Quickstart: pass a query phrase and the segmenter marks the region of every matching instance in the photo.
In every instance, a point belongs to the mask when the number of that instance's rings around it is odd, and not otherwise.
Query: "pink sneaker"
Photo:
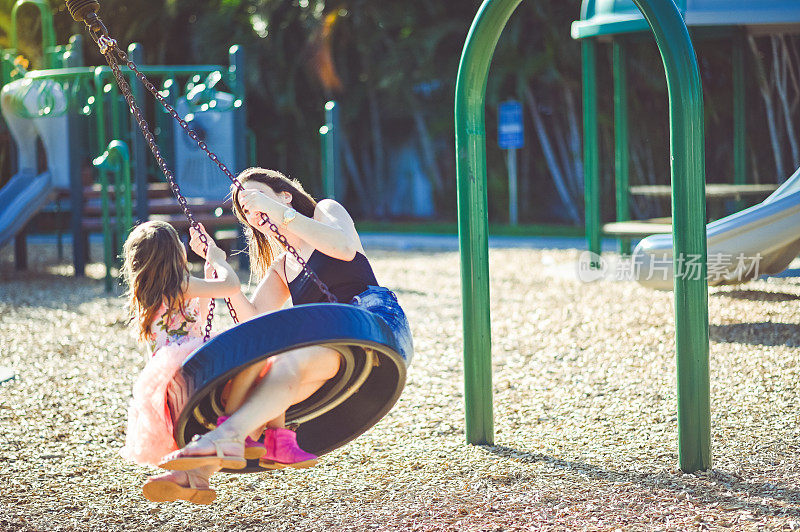
[[[254,440],[248,435],[245,440],[244,458],[249,460],[252,459],[258,459],[264,456],[266,452],[264,442]],[[230,417],[228,416],[219,416],[217,420],[217,428]]]
[[[283,428],[267,428],[265,432],[265,441],[264,446],[266,450],[266,454],[262,456],[259,462],[260,466],[266,469],[280,469],[286,467],[298,468],[299,469],[312,467],[318,463],[317,456],[301,449],[297,444],[295,431]]]

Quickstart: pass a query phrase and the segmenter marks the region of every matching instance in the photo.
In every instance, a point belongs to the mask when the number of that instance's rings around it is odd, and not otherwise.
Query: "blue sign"
[[[508,101],[500,104],[498,111],[498,143],[501,149],[515,149],[522,148],[524,144],[524,135],[522,109],[520,102],[514,101]]]

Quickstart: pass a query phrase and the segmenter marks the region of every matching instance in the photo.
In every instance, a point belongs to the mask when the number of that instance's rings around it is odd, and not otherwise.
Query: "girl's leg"
[[[190,487],[189,478],[191,478],[197,488],[205,489],[209,488],[209,480],[211,476],[219,470],[219,467],[213,466],[205,466],[194,469],[185,471],[172,471],[148,478],[148,481],[155,480],[168,480],[184,487]]]
[[[340,356],[338,352],[326,347],[315,346],[295,350],[276,356],[272,366],[266,376],[254,387],[240,408],[230,416],[226,422],[217,429],[208,433],[179,452],[183,456],[202,456],[216,454],[216,448],[212,442],[219,440],[226,440],[225,444],[227,448],[227,441],[234,440],[243,442],[245,437],[266,423],[282,423],[282,416],[289,407],[309,397],[338,372],[340,363]],[[232,448],[224,452],[231,457]],[[244,452],[242,447],[238,453]]]
[[[239,409],[246,399],[254,383],[265,366],[270,361],[266,360],[252,365],[241,372],[231,381],[231,388],[225,404],[225,414],[229,415]]]
[[[230,390],[225,402],[225,414],[228,416],[240,408],[247,398],[253,386],[269,360],[265,360],[254,364],[237,374],[231,382]],[[264,429],[263,425],[248,435],[254,440],[258,440]],[[283,423],[283,418],[281,417],[275,419],[276,423]],[[279,425],[272,425],[268,423],[267,425],[271,427]]]
[[[285,412],[279,416],[270,421],[266,423],[266,428],[285,428]]]

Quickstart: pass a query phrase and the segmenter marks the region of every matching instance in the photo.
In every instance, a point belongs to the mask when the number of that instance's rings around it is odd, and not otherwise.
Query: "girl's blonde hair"
[[[188,264],[183,245],[176,230],[168,223],[157,221],[147,221],[135,227],[128,237],[123,247],[124,262],[122,269],[123,278],[128,286],[127,297],[132,320],[136,322],[139,340],[147,341],[152,338],[151,325],[163,303],[167,305],[167,315],[174,315],[179,312],[185,317],[186,311],[184,296],[189,276]]]
[[[265,235],[249,225],[239,203],[239,189],[232,184],[231,193],[234,213],[243,225],[248,247],[248,253],[251,264],[251,272],[259,279],[264,277],[276,256],[284,248],[275,237]],[[243,184],[253,181],[268,185],[275,193],[288,192],[292,195],[291,206],[301,214],[308,217],[313,218],[317,203],[303,188],[300,182],[296,179],[290,179],[278,171],[255,167],[244,170],[236,178]],[[274,224],[280,221],[272,220]]]

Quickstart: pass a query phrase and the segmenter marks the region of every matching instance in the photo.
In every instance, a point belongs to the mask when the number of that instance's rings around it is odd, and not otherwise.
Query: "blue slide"
[[[9,182],[0,189],[0,248],[10,241],[18,233],[22,230],[27,222],[41,209],[53,199],[54,189],[50,172],[45,172],[38,175],[34,175],[27,173],[20,173],[13,176]]]
[[[69,187],[69,130],[67,120],[67,99],[60,87],[50,81],[38,82],[23,78],[9,83],[0,89],[0,111],[16,144],[18,172],[0,189],[0,248],[12,240],[33,216],[52,200],[58,188],[64,189]],[[40,94],[50,94],[53,99],[53,112],[49,115],[39,115]],[[37,148],[37,138],[44,145],[48,168],[42,172],[37,171],[39,160]]]

